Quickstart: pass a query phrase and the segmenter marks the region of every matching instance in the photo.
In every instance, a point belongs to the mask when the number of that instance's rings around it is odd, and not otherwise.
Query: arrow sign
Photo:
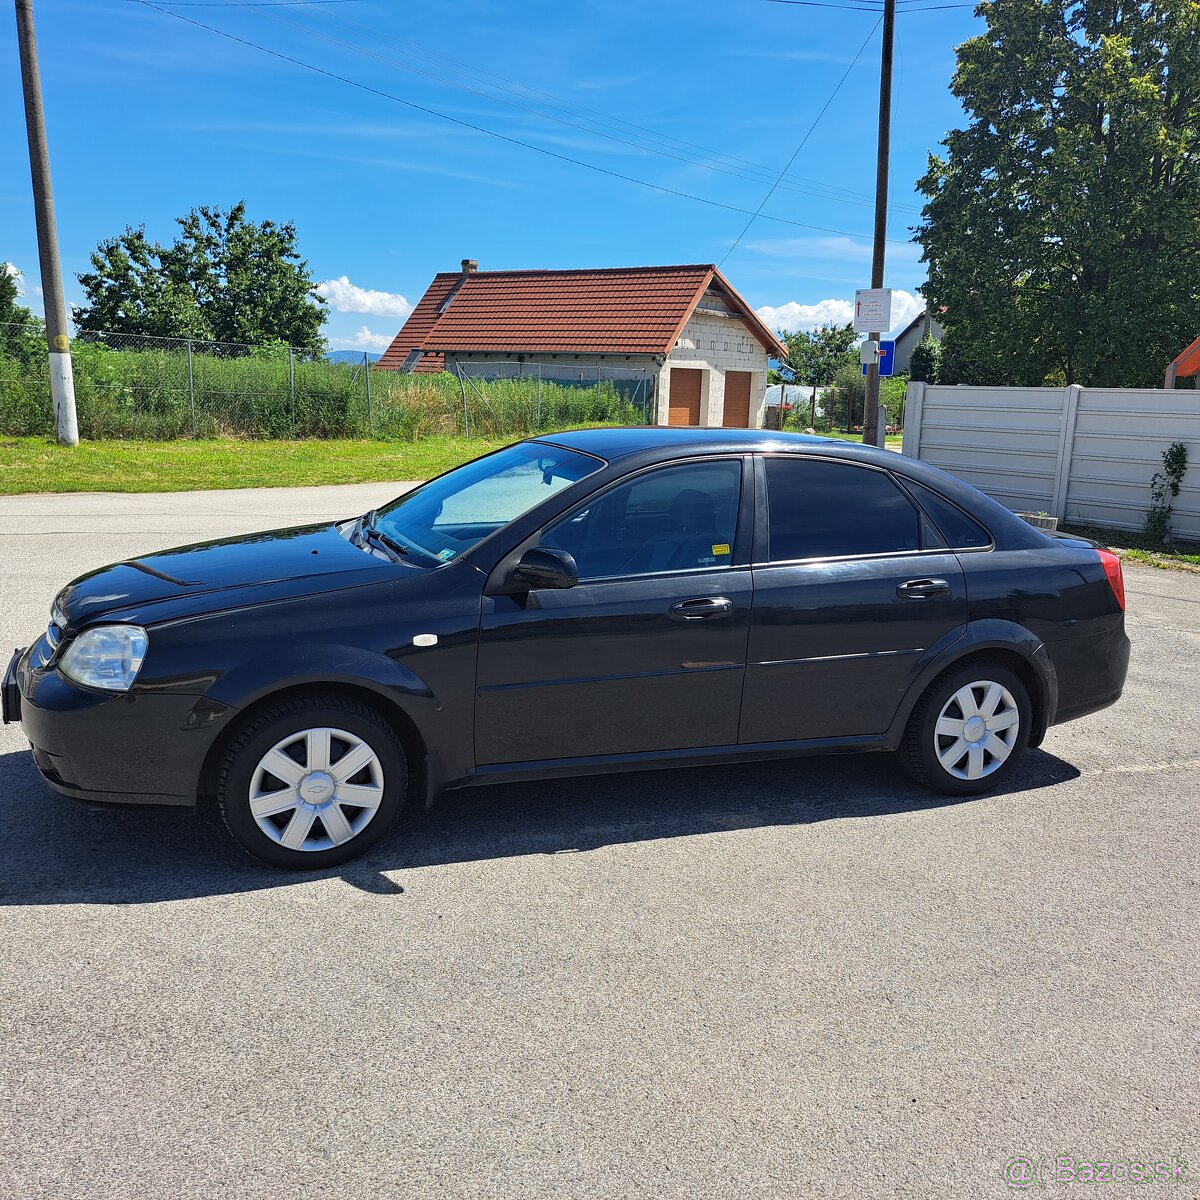
[[[858,333],[879,333],[888,331],[891,327],[891,289],[865,289],[856,291],[854,329]]]

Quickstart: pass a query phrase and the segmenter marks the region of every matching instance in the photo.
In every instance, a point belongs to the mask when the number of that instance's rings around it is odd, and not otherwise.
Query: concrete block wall
[[[753,426],[761,426],[767,375],[767,352],[738,317],[697,310],[685,326],[660,373],[658,394],[660,398],[658,419],[660,424],[667,424],[668,418],[669,373],[672,366],[703,370],[701,425],[721,426],[724,409],[724,373],[729,370],[753,372],[750,409]]]

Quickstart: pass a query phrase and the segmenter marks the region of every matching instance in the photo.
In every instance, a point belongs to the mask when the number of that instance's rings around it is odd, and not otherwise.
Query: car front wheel
[[[912,712],[901,749],[902,760],[914,780],[946,794],[975,795],[999,787],[1012,774],[1028,743],[1032,722],[1032,709],[1028,691],[1022,680],[1010,669],[988,661],[977,661],[949,670],[933,682]]]
[[[218,783],[218,797],[225,824],[236,841],[251,854],[273,865],[296,869],[313,869],[340,864],[364,852],[385,834],[404,805],[408,776],[404,751],[392,727],[372,708],[340,696],[286,700],[255,717],[234,739],[224,757]]]

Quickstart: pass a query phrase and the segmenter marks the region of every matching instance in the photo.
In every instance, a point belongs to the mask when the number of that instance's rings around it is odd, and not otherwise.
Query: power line
[[[409,41],[403,41],[382,32],[377,28],[320,8],[320,15],[341,25],[367,33],[376,41],[391,45],[442,70],[499,91],[505,91],[520,98],[543,97],[562,112],[583,115],[584,119],[599,118],[599,122],[615,129],[630,130],[664,146],[672,145],[700,153],[707,159],[719,159],[737,168],[749,168],[758,182],[769,182],[775,169],[660,132],[588,106],[582,105],[520,81],[477,67],[473,70],[464,69],[457,61]],[[787,175],[788,179],[805,186],[782,185],[796,191],[829,199],[871,204],[874,199],[868,194],[799,175]],[[692,163],[705,169],[722,170],[709,163],[688,159]],[[915,213],[921,211],[913,206],[896,204],[892,207]],[[461,86],[441,77],[437,77],[450,86]],[[639,147],[658,153],[653,147]],[[547,115],[536,109],[538,115]]]
[[[752,166],[755,173],[751,175],[740,169],[730,169],[667,149],[661,149],[560,116],[526,104],[474,88],[371,49],[316,30],[309,26],[275,14],[265,14],[269,19],[372,59],[479,97],[603,138],[645,153],[650,153],[692,166],[737,178],[766,183],[771,177],[769,171]],[[840,203],[871,206],[874,201],[868,197],[856,198],[852,195],[838,196],[830,190],[822,192],[806,187],[783,184],[789,190]],[[356,22],[340,21],[370,33],[379,41],[400,45],[372,28]],[[227,0],[228,7],[253,7],[251,0]],[[919,211],[909,206],[895,206],[911,212]],[[468,78],[472,78],[468,72],[453,71]],[[499,89],[517,96],[511,89]],[[480,80],[476,80],[485,86],[491,86]]]
[[[883,5],[866,0],[861,3],[837,3],[832,0],[767,0],[767,2],[797,6],[837,9],[848,11],[883,12]],[[902,13],[941,11],[950,9],[975,8],[979,6],[980,0],[973,0],[969,3],[924,4],[917,0],[911,0],[910,5],[902,9]]]
[[[753,213],[736,239],[721,259],[722,266],[740,243],[775,191],[779,183],[798,155],[835,99],[838,93],[882,22],[882,16],[871,29],[844,73],[813,120],[778,177]]]
[[[450,123],[588,170],[662,193],[694,201],[727,211],[751,215],[750,210],[648,181],[563,154],[462,119],[404,98],[234,34],[180,13],[174,12],[151,0],[136,0],[140,5],[182,22],[205,30],[227,40],[376,96]],[[766,214],[766,219],[809,230],[869,241],[869,235],[796,221],[792,219]]]

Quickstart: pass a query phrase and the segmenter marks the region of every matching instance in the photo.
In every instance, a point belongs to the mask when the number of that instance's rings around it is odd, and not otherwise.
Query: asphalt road
[[[887,755],[669,772],[461,792],[401,828],[363,862],[314,877],[275,873],[244,858],[210,817],[80,806],[42,788],[16,726],[0,734],[0,1197],[703,1197],[984,1197],[1011,1194],[1001,1170],[1016,1154],[1041,1159],[1046,1196],[1194,1196],[1200,1193],[1200,896],[1197,845],[1200,786],[1200,577],[1132,567],[1127,572],[1134,662],[1121,705],[1052,732],[1006,792],[963,803],[934,799],[907,784]],[[0,646],[23,644],[44,625],[51,595],[73,575],[121,557],[198,538],[359,511],[397,490],[396,486],[139,496],[24,497],[0,500]],[[1087,1186],[1045,1178],[1056,1155],[1087,1159],[1180,1155],[1193,1161],[1185,1183]]]

